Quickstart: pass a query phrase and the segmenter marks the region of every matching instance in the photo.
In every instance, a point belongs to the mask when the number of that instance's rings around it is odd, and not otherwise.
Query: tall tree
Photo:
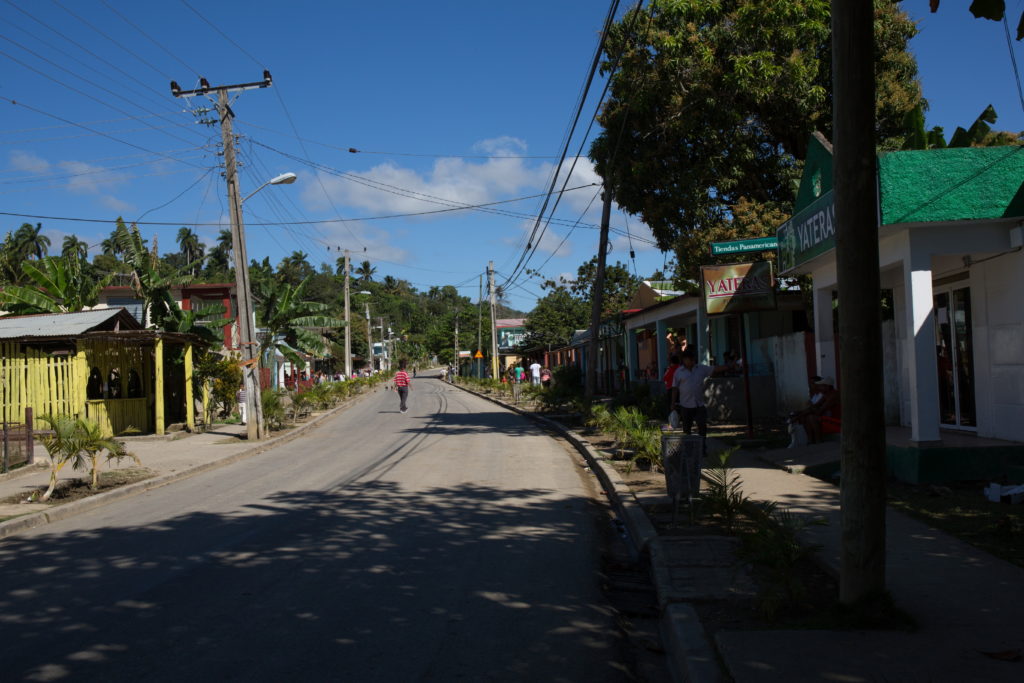
[[[39,260],[26,261],[21,264],[27,285],[9,285],[0,290],[0,307],[10,315],[75,312],[97,304],[100,291],[112,279],[110,275],[98,281],[90,279],[80,266],[81,260],[59,257],[45,257]]]
[[[290,255],[282,259],[278,266],[277,272],[279,277],[282,281],[295,287],[315,274],[315,270],[308,260],[308,254],[301,251],[293,251]]]
[[[809,138],[816,129],[831,137],[830,0],[795,0],[768,3],[758,0],[653,0],[645,7],[632,9],[613,27],[607,45],[606,74],[621,56],[611,77],[611,95],[599,118],[605,131],[596,139],[589,153],[622,209],[640,216],[651,228],[662,250],[675,249],[684,273],[695,280],[699,258],[680,237],[700,231],[716,231],[731,227],[735,208],[743,199],[766,207],[755,212],[767,216],[790,209]],[[877,97],[876,104],[876,135],[882,147],[897,148],[902,145],[903,116],[922,101],[915,60],[907,50],[907,41],[917,32],[912,21],[890,0],[875,0]],[[774,233],[775,224],[744,226],[759,235]]]
[[[177,237],[177,242],[186,266],[191,274],[195,275],[197,270],[198,264],[203,260],[205,253],[205,246],[200,242],[197,234],[191,228],[183,227],[178,230]]]
[[[13,245],[16,252],[22,259],[32,258],[41,259],[47,255],[51,242],[50,238],[41,234],[42,227],[40,222],[34,226],[29,223],[23,223],[13,235]]]
[[[88,254],[88,244],[74,235],[66,235],[62,242],[62,255],[65,259],[72,258],[82,261],[86,259]]]
[[[356,276],[361,283],[373,282],[373,275],[376,273],[377,269],[371,265],[370,261],[363,261],[355,268],[354,272]]]

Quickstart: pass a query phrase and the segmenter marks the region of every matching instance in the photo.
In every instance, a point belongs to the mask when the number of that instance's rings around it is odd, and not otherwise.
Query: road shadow
[[[592,538],[596,516],[590,499],[540,490],[505,490],[475,483],[411,490],[379,480],[328,491],[293,491],[274,494],[240,510],[215,512],[217,491],[211,490],[211,511],[194,512],[151,524],[131,524],[107,518],[109,527],[11,538],[0,544],[0,654],[5,680],[179,681],[184,680],[483,680],[624,681],[618,635],[599,591]]]

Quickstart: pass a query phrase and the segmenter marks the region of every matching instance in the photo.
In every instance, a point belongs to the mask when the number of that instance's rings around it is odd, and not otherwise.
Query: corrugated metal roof
[[[8,339],[46,337],[70,337],[77,336],[102,326],[120,316],[121,329],[140,329],[140,325],[122,308],[109,308],[71,313],[0,317],[0,339]]]

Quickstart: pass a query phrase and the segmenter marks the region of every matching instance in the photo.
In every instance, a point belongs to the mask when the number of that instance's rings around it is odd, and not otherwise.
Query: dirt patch
[[[50,500],[45,504],[52,505],[58,505],[82,499],[136,482],[152,478],[156,473],[146,468],[140,467],[131,467],[121,469],[111,470],[100,473],[98,489],[93,490],[89,486],[90,482],[86,479],[70,479],[59,482]],[[17,504],[30,500],[36,503],[47,489],[46,485],[0,500],[4,504]]]

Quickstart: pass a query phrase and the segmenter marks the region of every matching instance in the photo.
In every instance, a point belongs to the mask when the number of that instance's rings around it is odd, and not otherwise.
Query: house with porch
[[[0,317],[0,418],[9,422],[24,422],[27,407],[36,418],[48,414],[62,414],[95,420],[107,436],[131,433],[164,433],[171,423],[183,423],[190,429],[195,429],[195,412],[193,396],[193,350],[201,341],[192,335],[145,329],[126,309],[118,307],[71,313]]]

